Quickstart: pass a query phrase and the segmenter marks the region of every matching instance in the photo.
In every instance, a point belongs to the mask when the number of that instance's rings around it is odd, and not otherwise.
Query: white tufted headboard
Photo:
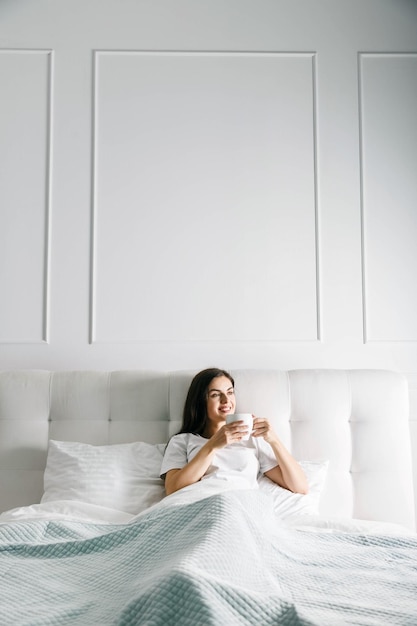
[[[326,489],[322,497],[321,514],[328,516],[351,517],[400,523],[415,529],[412,462],[409,424],[408,391],[406,378],[396,372],[373,370],[236,370],[231,372],[235,379],[238,410],[270,418],[282,439],[298,460],[330,460]],[[43,472],[45,467],[48,439],[80,441],[100,445],[140,440],[155,443],[164,442],[179,429],[185,396],[194,372],[120,371],[84,371],[54,372],[32,371],[0,371],[0,512],[13,507],[39,502],[43,492]]]

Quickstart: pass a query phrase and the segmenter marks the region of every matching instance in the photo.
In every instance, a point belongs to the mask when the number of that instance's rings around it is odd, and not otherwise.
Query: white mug
[[[253,419],[252,414],[244,413],[238,413],[236,414],[230,414],[226,416],[226,423],[228,424],[237,421],[243,421],[248,428],[249,429],[248,434],[242,437],[242,441],[246,441],[249,440],[251,434],[253,429]]]

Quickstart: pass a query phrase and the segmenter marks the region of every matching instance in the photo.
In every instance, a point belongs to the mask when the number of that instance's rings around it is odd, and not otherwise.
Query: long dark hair
[[[183,433],[190,433],[202,435],[206,429],[207,419],[207,398],[208,388],[212,380],[217,377],[224,376],[228,378],[234,387],[234,381],[230,373],[222,369],[214,368],[209,368],[199,372],[193,379],[190,385],[186,399],[183,412],[183,420],[181,428],[178,434]]]

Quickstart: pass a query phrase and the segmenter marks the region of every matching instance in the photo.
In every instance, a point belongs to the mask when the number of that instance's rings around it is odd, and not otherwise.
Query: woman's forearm
[[[267,476],[277,483],[295,493],[308,494],[308,483],[304,472],[299,464],[292,456],[278,438],[269,442],[278,463],[278,467],[266,473]]]
[[[214,455],[214,449],[209,440],[199,451],[196,455],[187,465],[180,469],[175,469],[168,471],[165,480],[165,490],[167,495],[169,495],[180,489],[197,482],[203,477],[210,465]]]

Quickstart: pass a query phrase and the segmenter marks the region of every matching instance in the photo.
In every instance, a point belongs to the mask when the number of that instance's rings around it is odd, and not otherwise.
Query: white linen
[[[308,494],[304,495],[295,493],[281,487],[271,481],[268,477],[264,476],[259,477],[258,481],[259,487],[262,491],[270,495],[274,501],[274,512],[282,519],[287,519],[295,516],[306,515],[319,515],[319,511],[320,497],[324,488],[329,464],[329,461],[300,461],[299,463],[306,475],[309,488]]]
[[[172,507],[185,506],[222,493],[237,491],[248,491],[243,485],[240,490],[225,481],[213,479],[209,481],[200,481],[165,497],[147,509],[135,515],[114,509],[76,501],[56,501],[15,508],[0,514],[0,525],[12,522],[27,522],[36,520],[55,521],[75,521],[105,524],[123,524],[134,522],[151,511],[160,510]],[[276,515],[276,524],[283,527],[311,532],[340,533],[367,535],[401,535],[416,536],[415,532],[400,524],[353,518],[329,517],[296,511],[302,511],[296,504],[293,515]],[[271,492],[260,490],[270,501],[275,515],[277,507],[274,496]]]
[[[3,524],[16,521],[45,520],[53,521],[60,520],[74,520],[86,522],[106,524],[122,524],[127,523],[133,519],[134,515],[119,510],[88,503],[71,500],[57,500],[59,501],[48,502],[15,508],[0,514],[0,524]]]
[[[236,489],[248,489],[248,483],[244,480],[227,480],[212,475],[209,480],[200,481],[166,497],[163,489],[159,489],[156,494],[151,492],[147,497],[142,499],[140,508],[134,514],[116,508],[116,503],[121,501],[120,496],[112,498],[113,507],[77,500],[75,498],[50,500],[46,498],[39,504],[16,508],[0,514],[0,523],[11,521],[35,519],[77,519],[87,521],[105,523],[125,523],[162,501],[165,505],[190,503],[215,494]],[[299,461],[306,473],[309,484],[309,495],[296,494],[282,488],[263,476],[259,476],[258,483],[249,488],[258,488],[272,498],[275,513],[282,520],[303,515],[318,515],[319,499],[325,481],[328,462]],[[63,478],[62,494],[71,486],[71,494],[82,494],[86,477],[83,472],[78,472],[75,468],[62,476],[62,471],[50,476],[50,480]],[[62,447],[73,452],[78,463],[85,455],[89,459],[89,450],[92,446],[71,443]],[[151,475],[158,471],[163,445],[155,444],[156,455],[148,455],[147,459],[151,461],[146,470]],[[94,461],[107,462],[111,457],[118,458],[117,446],[103,446],[104,450],[93,450],[98,453]],[[91,492],[99,490],[102,481],[96,482],[94,469],[88,477]],[[125,492],[124,497],[133,501],[137,495],[137,486],[133,484],[132,492]],[[48,466],[51,473],[62,455],[57,454]],[[107,494],[116,488],[110,477],[105,486]],[[136,444],[129,445],[129,451],[142,450],[143,446]],[[106,471],[106,467],[96,468],[99,475]],[[51,448],[58,448],[53,441]],[[146,479],[142,486],[147,486]],[[151,444],[145,444],[148,449]]]
[[[163,482],[159,476],[164,446],[160,444],[155,445],[142,442],[97,446],[76,442],[69,442],[50,440],[48,450],[47,463],[44,475],[44,493],[40,503],[69,500],[87,503],[135,514],[147,508],[159,500],[165,495]]]

